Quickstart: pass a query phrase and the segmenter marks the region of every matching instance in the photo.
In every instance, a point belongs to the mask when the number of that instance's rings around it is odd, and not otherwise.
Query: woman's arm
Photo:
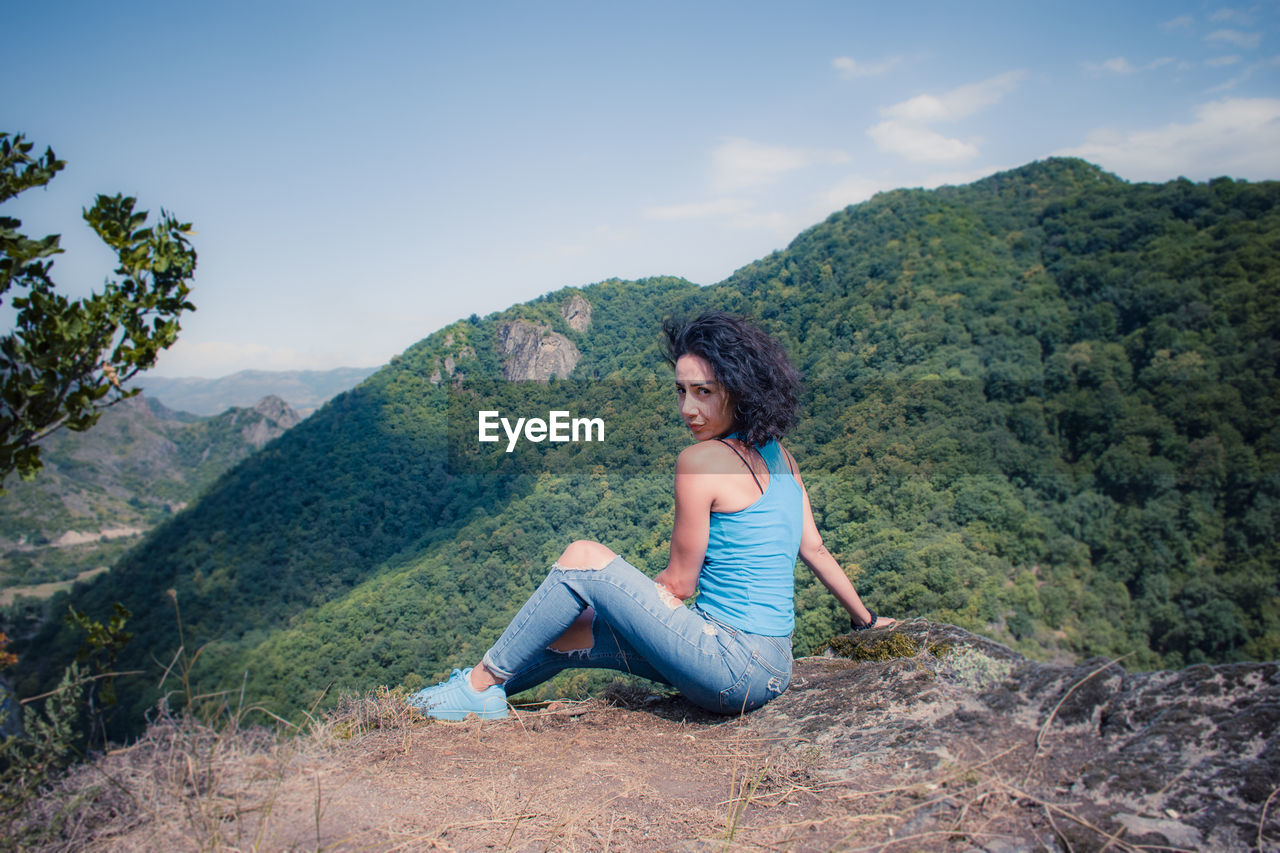
[[[805,564],[828,590],[834,595],[851,617],[854,624],[864,626],[871,621],[871,613],[862,601],[852,583],[832,554],[826,549],[812,513],[810,501],[793,457],[787,452],[788,459],[802,490],[804,519],[799,556]],[[881,615],[875,621],[876,628],[892,625],[896,620]]]
[[[709,538],[711,508],[715,498],[715,489],[718,478],[711,472],[710,459],[714,449],[703,443],[688,447],[677,457],[674,490],[674,521],[668,566],[654,578],[658,584],[664,587],[679,600],[687,599],[696,592],[698,579]]]

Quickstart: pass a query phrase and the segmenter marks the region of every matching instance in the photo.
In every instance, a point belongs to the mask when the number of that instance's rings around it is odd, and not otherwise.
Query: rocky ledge
[[[748,729],[796,756],[808,756],[808,784],[862,792],[848,804],[866,803],[869,820],[890,809],[897,817],[890,834],[910,847],[999,850],[1093,850],[1106,849],[1280,850],[1280,663],[1193,666],[1181,671],[1132,673],[1104,658],[1066,667],[1032,662],[1005,647],[952,626],[916,620],[884,630],[835,637],[825,656],[799,660],[789,692],[742,721]]]
[[[36,850],[230,850],[252,845],[264,850],[613,850],[700,853],[841,851],[987,853],[1021,851],[1278,850],[1277,664],[1245,664],[1132,674],[1106,659],[1064,667],[1032,662],[999,645],[950,626],[914,621],[885,630],[835,638],[830,656],[799,659],[791,689],[767,706],[738,718],[713,715],[638,681],[619,680],[596,699],[519,706],[503,721],[429,722],[407,708],[401,692],[382,688],[351,698],[297,737],[234,722],[225,729],[161,710],[142,740],[83,765],[19,812],[0,811],[0,847]]]

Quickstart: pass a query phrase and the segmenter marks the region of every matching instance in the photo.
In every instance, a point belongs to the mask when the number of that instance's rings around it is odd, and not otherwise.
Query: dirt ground
[[[680,699],[620,691],[606,698],[517,710],[505,721],[429,722],[397,708],[394,694],[359,699],[336,721],[310,736],[280,740],[260,730],[220,731],[177,720],[159,721],[143,741],[75,772],[45,808],[69,812],[60,838],[43,850],[103,850],[578,851],[829,850],[884,849],[920,806],[930,807],[945,779],[879,789],[824,778],[821,755],[754,734],[744,720],[707,715]],[[955,844],[923,845],[907,837],[895,849],[977,849],[960,834]],[[892,768],[866,777],[878,784],[894,773]]]
[[[366,738],[340,787],[329,797],[321,842],[366,849],[523,850],[640,850],[699,849],[744,833],[767,813],[770,824],[802,820],[805,811],[797,798],[776,796],[776,779],[769,779],[771,745],[754,739],[738,725],[702,716],[678,701],[670,703],[687,716],[611,707],[599,702],[570,705],[558,704],[537,712],[517,712],[512,719],[496,723],[433,724]]]
[[[161,713],[142,740],[77,768],[19,821],[32,850],[219,851],[755,851],[1011,851],[1279,850],[1280,666],[1253,664],[1129,675],[1107,660],[1068,667],[1035,664],[967,632],[924,623],[860,643],[849,658],[801,658],[788,693],[741,719],[708,715],[681,699],[618,683],[596,699],[515,708],[507,720],[445,723],[426,720],[405,706],[403,693],[381,689],[353,698],[305,731],[288,733],[236,719],[207,722]]]

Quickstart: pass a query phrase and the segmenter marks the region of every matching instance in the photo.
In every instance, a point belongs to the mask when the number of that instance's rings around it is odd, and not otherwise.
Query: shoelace
[[[438,682],[435,686],[435,688],[441,688],[446,686],[452,682],[453,680],[462,675],[462,670],[455,668],[448,679]],[[425,702],[430,703],[433,697],[429,695],[422,697]]]

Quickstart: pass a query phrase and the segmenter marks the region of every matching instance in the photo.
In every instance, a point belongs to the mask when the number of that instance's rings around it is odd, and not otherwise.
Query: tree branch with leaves
[[[147,211],[135,212],[135,197],[98,195],[93,207],[83,211],[84,220],[116,254],[120,264],[100,292],[75,301],[57,293],[50,275],[54,255],[62,252],[59,234],[33,240],[20,233],[21,221],[0,215],[0,305],[11,287],[23,292],[11,299],[17,312],[13,330],[0,338],[0,485],[15,469],[24,480],[34,477],[41,467],[39,442],[60,427],[80,432],[93,426],[106,408],[139,392],[125,387],[131,378],[153,366],[160,352],[177,341],[180,314],[195,308],[187,299],[196,265],[196,253],[190,244],[191,225],[162,210],[158,222],[149,226]],[[47,185],[65,165],[49,148],[42,156],[31,156],[33,145],[21,135],[0,134],[0,205],[28,189]]]

